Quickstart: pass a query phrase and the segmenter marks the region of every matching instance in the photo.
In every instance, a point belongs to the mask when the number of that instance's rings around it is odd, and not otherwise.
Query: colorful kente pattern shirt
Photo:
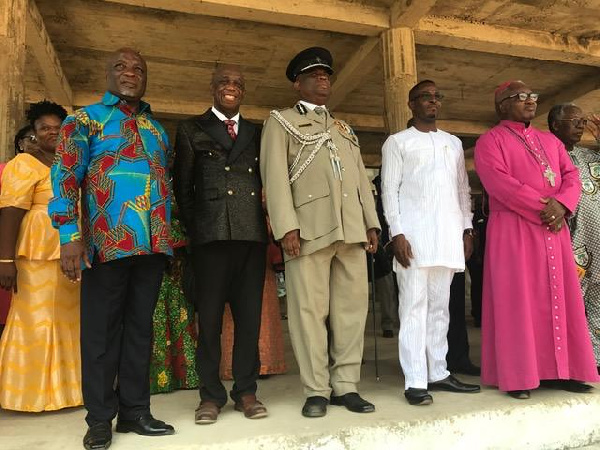
[[[83,238],[91,260],[95,255],[101,263],[130,256],[157,253],[172,254],[170,231],[171,201],[167,164],[169,147],[167,134],[159,122],[152,118],[150,107],[147,103],[141,102],[139,112],[133,113],[127,104],[111,93],[106,92],[101,102],[79,109],[64,121],[61,129],[56,158],[51,170],[52,184],[54,196],[47,207],[54,227],[59,229],[61,245]],[[81,187],[81,214],[79,211]],[[81,233],[77,224],[81,220]]]

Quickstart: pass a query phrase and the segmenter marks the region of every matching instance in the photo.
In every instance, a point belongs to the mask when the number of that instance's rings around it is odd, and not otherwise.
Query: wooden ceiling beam
[[[438,0],[397,0],[390,6],[390,24],[392,28],[399,27],[398,26],[412,28],[417,25],[420,19],[427,15],[436,3]]]
[[[375,36],[389,27],[389,9],[341,0],[331,0],[324,2],[317,0],[306,0],[290,2],[286,1],[259,0],[105,0],[109,2],[141,7],[159,9],[197,15],[203,15],[310,29],[330,31],[358,35]]]
[[[447,132],[458,136],[467,137],[477,137],[491,129],[495,124],[493,123],[477,121],[470,121],[447,119],[445,120],[437,120],[436,123],[439,128]]]
[[[532,59],[554,61],[591,66],[600,66],[600,40],[579,40],[573,37],[537,31],[508,27],[494,26],[441,17],[428,16],[421,19],[414,30],[416,43],[429,46],[436,46]]]
[[[357,88],[363,80],[366,75],[370,73],[372,68],[377,64],[379,57],[378,47],[379,37],[368,37],[350,58],[342,69],[338,71],[332,87],[332,94],[328,102],[328,107],[333,111],[344,101],[348,94]]]
[[[36,60],[41,70],[44,83],[49,99],[65,106],[71,106],[73,103],[73,97],[72,90],[62,68],[62,66],[48,33],[41,14],[34,0],[29,0],[27,19],[26,42]]]

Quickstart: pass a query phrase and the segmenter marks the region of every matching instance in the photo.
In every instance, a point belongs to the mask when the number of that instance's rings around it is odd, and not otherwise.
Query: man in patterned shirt
[[[596,149],[591,149],[578,145],[583,135],[586,125],[590,122],[595,124],[600,122],[593,115],[586,119],[581,108],[573,104],[560,104],[552,107],[548,115],[548,126],[550,131],[563,142],[573,163],[579,170],[582,192],[577,208],[568,222],[571,233],[571,240],[584,300],[587,321],[597,366],[600,368],[600,260],[598,256],[600,252],[600,241],[598,237],[600,230],[600,198],[597,193],[600,188],[600,152]],[[591,126],[592,132],[595,127]]]
[[[162,277],[166,255],[171,254],[170,237],[170,201],[167,172],[168,138],[163,128],[152,116],[149,105],[141,100],[146,88],[147,76],[146,63],[139,53],[126,47],[111,55],[106,65],[107,90],[101,102],[80,109],[63,122],[57,154],[51,173],[54,197],[49,204],[49,214],[55,227],[59,230],[61,245],[61,268],[70,280],[81,280],[81,325],[82,387],[89,428],[83,440],[85,449],[107,449],[112,440],[111,423],[118,413],[116,432],[134,432],[144,435],[163,435],[175,433],[173,427],[153,418],[150,412],[149,373],[152,332],[152,318]],[[113,387],[117,378],[118,388]]]

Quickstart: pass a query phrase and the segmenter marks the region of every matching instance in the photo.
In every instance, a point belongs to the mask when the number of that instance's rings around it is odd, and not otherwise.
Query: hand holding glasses
[[[600,143],[600,117],[596,114],[591,114],[588,116],[587,123],[587,128],[594,137],[597,142]]]

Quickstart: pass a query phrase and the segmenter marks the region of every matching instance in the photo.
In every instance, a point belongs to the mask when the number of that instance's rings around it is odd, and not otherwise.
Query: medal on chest
[[[351,127],[344,122],[339,120],[335,120],[334,123],[339,133],[351,141],[355,145],[359,147],[358,138]]]

